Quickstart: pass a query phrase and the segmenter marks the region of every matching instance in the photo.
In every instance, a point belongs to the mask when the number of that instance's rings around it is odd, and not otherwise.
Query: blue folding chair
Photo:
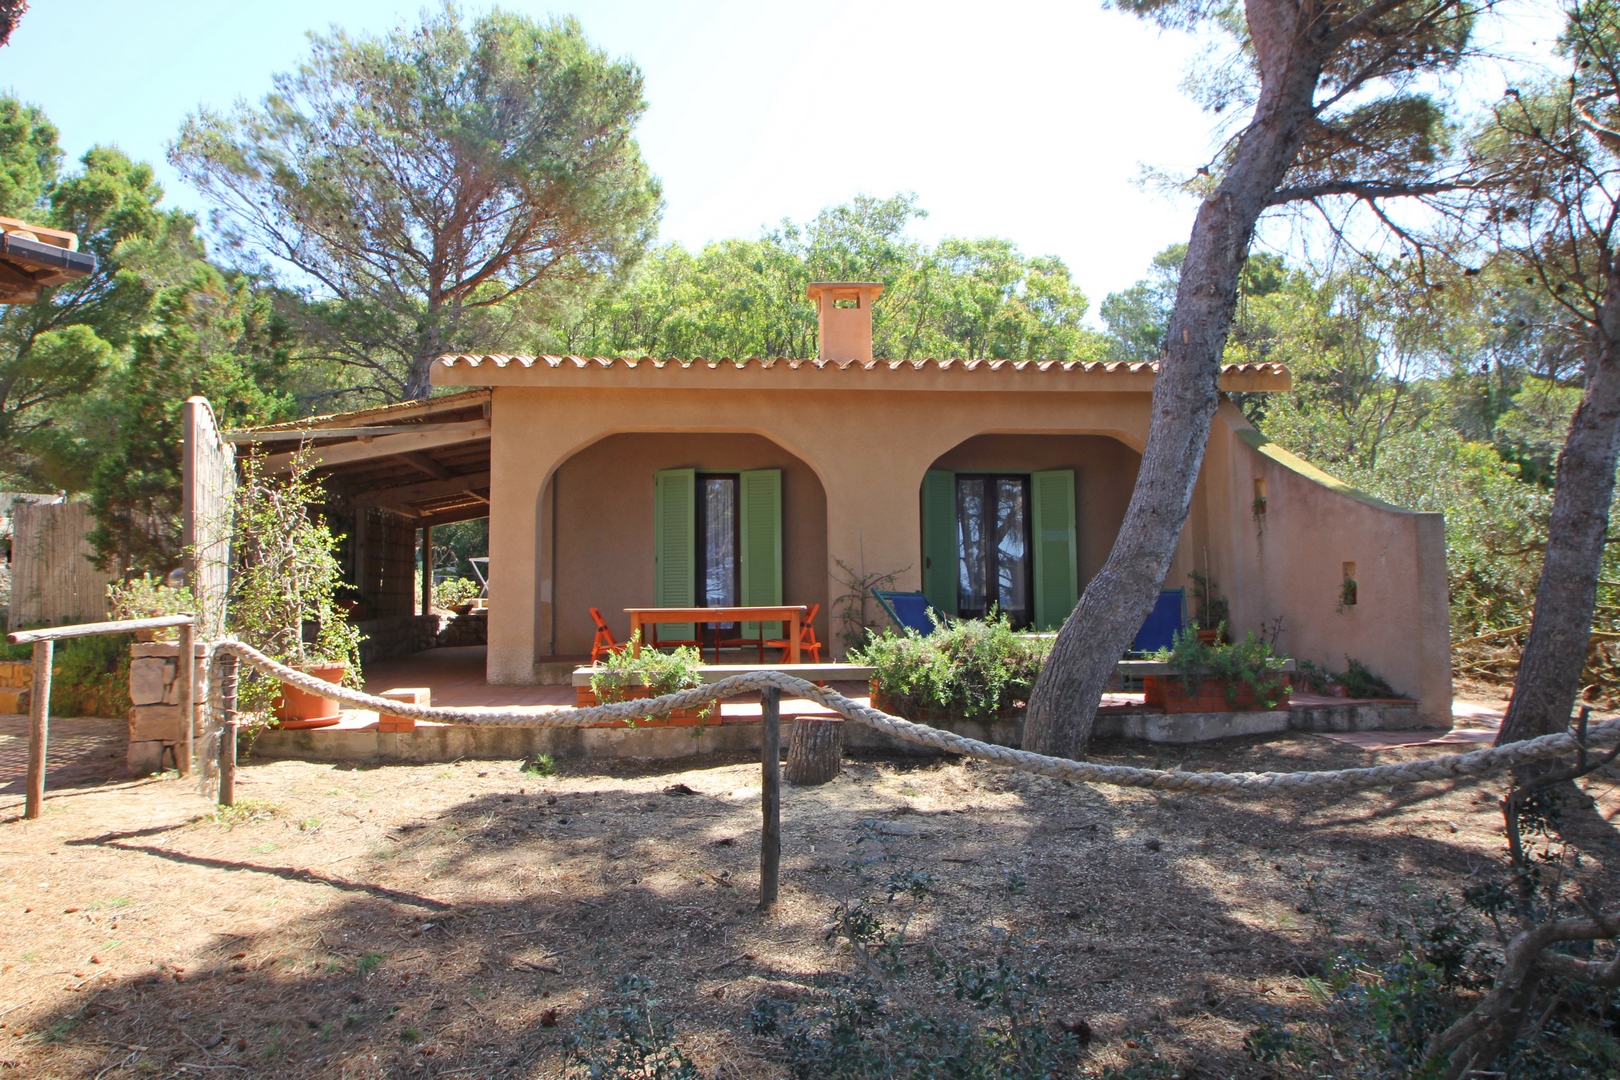
[[[1153,608],[1132,643],[1131,650],[1138,653],[1151,653],[1163,648],[1173,647],[1176,636],[1185,625],[1185,589],[1178,588],[1162,590]]]
[[[931,634],[936,627],[929,615],[930,607],[923,592],[902,592],[873,590],[873,594],[889,617],[900,627],[915,631],[924,636]]]

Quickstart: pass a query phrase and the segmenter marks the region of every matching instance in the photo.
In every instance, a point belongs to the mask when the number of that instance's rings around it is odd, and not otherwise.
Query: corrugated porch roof
[[[315,476],[321,480],[335,503],[350,510],[385,509],[410,520],[419,528],[488,516],[490,458],[489,390],[476,389],[432,398],[227,432],[224,437],[246,452],[262,454],[270,471],[284,471],[301,446],[317,461]]]

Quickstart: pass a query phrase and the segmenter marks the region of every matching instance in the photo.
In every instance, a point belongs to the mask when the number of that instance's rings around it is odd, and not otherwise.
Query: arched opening
[[[589,610],[596,607],[618,641],[629,636],[628,606],[686,606],[669,598],[685,593],[697,607],[749,604],[820,604],[814,626],[819,640],[828,641],[826,492],[809,464],[771,440],[751,433],[637,433],[612,434],[579,450],[559,466],[541,494],[542,541],[537,652],[542,656],[580,656],[590,653],[595,627]],[[691,515],[679,521],[694,541],[689,551],[679,539],[662,540],[676,525],[671,515]]]
[[[923,590],[932,606],[948,614],[975,618],[993,609],[1006,613],[1019,628],[1054,629],[1068,616],[1081,590],[1107,559],[1125,515],[1140,464],[1140,454],[1113,437],[1087,434],[983,434],[964,440],[934,461],[921,486]]]

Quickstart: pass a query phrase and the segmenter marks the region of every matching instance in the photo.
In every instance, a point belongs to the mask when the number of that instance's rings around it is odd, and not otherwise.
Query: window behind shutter
[[[1032,533],[1034,554],[1035,600],[1034,625],[1037,630],[1053,630],[1060,627],[1074,608],[1078,595],[1078,584],[1074,474],[1071,469],[1031,473]]]
[[[661,470],[655,473],[654,532],[654,607],[695,607],[696,563],[695,558],[695,469]],[[658,624],[657,631],[660,639],[680,641],[695,639],[695,624]]]
[[[956,512],[956,479],[954,471],[930,470],[925,475],[922,494],[923,510],[923,592],[930,606],[945,615],[955,616],[958,612],[958,542]]]
[[[739,479],[740,573],[740,603],[745,606],[778,606],[783,604],[781,497],[781,471],[773,470],[743,471]],[[740,635],[745,638],[759,637],[780,638],[784,636],[783,623],[744,623]]]

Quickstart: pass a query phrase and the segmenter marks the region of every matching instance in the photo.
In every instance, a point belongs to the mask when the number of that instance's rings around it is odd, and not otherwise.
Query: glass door
[[[699,473],[696,478],[696,519],[695,538],[698,557],[696,561],[696,598],[698,607],[733,607],[738,605],[740,576],[738,500],[738,476],[734,474],[708,475]],[[718,637],[722,631],[734,631],[736,623],[725,623],[710,628],[698,627],[699,641],[707,636]]]
[[[958,548],[958,613],[963,617],[982,618],[994,609],[1008,616],[1015,627],[1022,628],[1032,623],[1033,570],[1030,541],[1029,476],[958,474],[956,481]]]

